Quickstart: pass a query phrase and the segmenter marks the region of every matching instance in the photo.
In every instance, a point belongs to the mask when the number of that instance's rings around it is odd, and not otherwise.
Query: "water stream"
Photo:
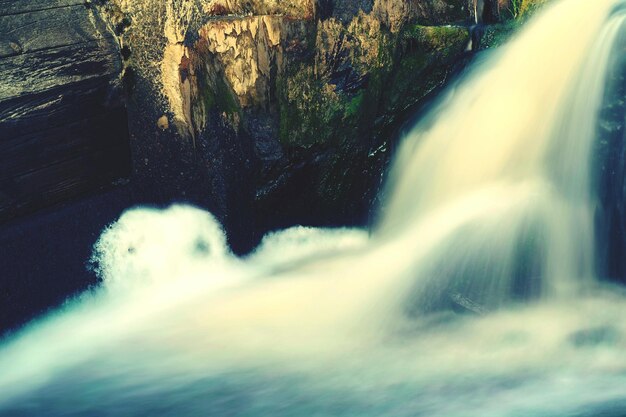
[[[298,227],[268,235],[254,253],[239,259],[228,250],[221,227],[210,214],[194,207],[174,206],[166,210],[139,208],[130,210],[102,234],[95,248],[93,263],[103,283],[0,344],[0,415],[5,416],[440,416],[444,417],[535,416],[626,416],[626,322],[626,291],[600,283],[595,257],[594,211],[597,205],[591,156],[614,43],[626,24],[625,0],[563,0],[546,9],[512,41],[475,65],[468,75],[451,87],[404,138],[391,171],[379,222],[369,231],[349,229],[323,230]]]

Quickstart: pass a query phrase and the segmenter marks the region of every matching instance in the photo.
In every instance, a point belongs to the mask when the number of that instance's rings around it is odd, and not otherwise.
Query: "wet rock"
[[[121,61],[117,42],[93,8],[82,0],[58,0],[51,2],[36,0],[22,1],[0,0],[0,222],[93,191],[108,187],[120,178],[129,175],[130,163],[127,118],[120,87]]]
[[[578,331],[569,336],[569,341],[573,346],[578,348],[593,347],[601,345],[614,345],[621,340],[621,335],[616,328],[607,326],[587,329]]]
[[[475,302],[472,300],[457,292],[451,292],[447,295],[449,295],[450,300],[453,304],[456,309],[463,313],[468,313],[481,316],[486,314],[490,311],[480,304]]]
[[[472,14],[470,3],[466,0],[431,0],[427,1],[421,0],[376,0],[373,10],[374,15],[379,19],[394,32],[398,31],[404,25],[408,23],[415,22],[431,25],[439,25],[462,22],[470,19]]]
[[[374,4],[374,0],[333,0],[333,9],[332,16],[345,23],[348,23],[361,12],[368,13],[372,11]]]
[[[626,251],[626,109],[626,26],[619,37],[612,55],[612,69],[608,75],[603,104],[599,116],[593,159],[596,181],[594,185],[599,201],[596,214],[596,245],[598,261],[598,274],[603,277],[616,280],[624,281],[626,276],[626,259],[623,255]]]
[[[163,130],[167,130],[169,127],[169,121],[167,116],[166,115],[162,115],[157,121],[157,125],[159,129]]]
[[[305,2],[169,0],[165,1],[145,0],[132,2],[112,0],[102,7],[114,26],[130,21],[119,37],[120,44],[131,52],[124,65],[133,69],[134,85],[131,91],[134,140],[132,153],[149,164],[136,164],[133,177],[164,195],[180,196],[212,209],[224,224],[234,217],[233,202],[242,199],[238,210],[254,214],[238,221],[241,230],[262,231],[296,223],[323,225],[342,224],[362,224],[368,221],[369,211],[391,153],[391,134],[411,109],[424,103],[467,60],[469,36],[465,23],[472,15],[466,0],[412,1],[333,1]],[[155,130],[154,121],[164,114],[170,115],[170,128],[146,135]],[[422,24],[446,24],[428,27]],[[464,25],[449,26],[453,21]]]

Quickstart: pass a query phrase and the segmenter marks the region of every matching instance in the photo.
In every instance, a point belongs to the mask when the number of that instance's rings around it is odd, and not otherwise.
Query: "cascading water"
[[[545,14],[497,58],[497,65],[476,69],[472,82],[464,84],[444,98],[432,115],[415,128],[408,137],[393,170],[393,189],[382,226],[395,236],[401,229],[406,234],[446,208],[468,217],[473,211],[462,206],[480,199],[481,208],[448,236],[439,256],[430,255],[428,276],[441,291],[448,285],[470,292],[487,304],[500,305],[516,292],[569,297],[594,276],[593,209],[596,201],[591,188],[590,154],[604,91],[604,83],[613,42],[624,22],[624,12],[618,12],[607,22],[603,19],[617,2],[574,7],[572,1]],[[554,26],[555,19],[568,20],[568,25]],[[407,239],[424,244],[419,234]],[[432,287],[423,294],[432,301]],[[521,252],[530,252],[525,258]]]
[[[4,343],[0,350],[0,415],[15,416],[198,416],[356,416],[622,416],[626,410],[626,325],[617,319],[626,312],[626,298],[620,289],[602,287],[595,278],[593,217],[596,200],[592,187],[591,151],[613,44],[626,22],[625,0],[564,0],[551,7],[509,45],[475,67],[468,77],[449,91],[405,139],[394,166],[381,219],[370,237],[365,231],[295,228],[268,236],[254,254],[242,260],[230,255],[220,228],[210,214],[190,207],[131,210],[103,234],[96,247],[95,260],[103,285]]]

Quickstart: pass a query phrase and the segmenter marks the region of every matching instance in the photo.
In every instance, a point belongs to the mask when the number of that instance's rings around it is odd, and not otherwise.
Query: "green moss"
[[[463,27],[453,26],[430,26],[414,25],[409,27],[404,31],[403,36],[406,40],[412,40],[418,43],[423,51],[435,51],[446,54],[454,51],[458,51],[460,44],[466,45],[469,40],[469,34],[467,29]]]
[[[384,31],[371,35],[363,31],[358,33],[358,40],[351,43],[348,62],[352,71],[368,81],[358,90],[342,91],[332,84],[331,75],[325,69],[323,57],[310,62],[291,63],[277,81],[276,88],[279,107],[279,138],[287,150],[310,148],[325,150],[315,183],[317,188],[311,192],[330,205],[351,200],[357,201],[363,196],[350,196],[354,192],[364,192],[369,171],[386,157],[385,153],[371,157],[370,150],[380,148],[389,135],[387,130],[402,113],[444,83],[455,64],[464,57],[469,40],[468,29],[461,27],[430,27],[414,25],[396,34]],[[317,53],[329,53],[326,49],[317,47]],[[323,38],[332,48],[332,39]],[[353,27],[353,34],[362,27]]]
[[[309,146],[313,144],[341,144],[345,146],[352,146],[362,140],[363,135],[371,135],[374,129],[381,129],[394,118],[395,113],[416,103],[444,82],[452,64],[462,56],[469,41],[467,28],[453,26],[431,27],[415,25],[394,36],[383,32],[368,43],[360,42],[359,47],[366,50],[351,50],[352,67],[357,71],[365,74],[369,79],[366,87],[352,93],[337,91],[330,81],[317,73],[313,63],[300,63],[287,71],[277,84],[280,116],[279,137],[286,146]],[[371,51],[375,51],[373,60]]]
[[[345,109],[345,118],[351,118],[358,115],[360,113],[363,103],[364,95],[364,91],[359,91],[357,95],[349,101]]]
[[[530,17],[543,6],[551,0],[511,0],[510,12],[513,18],[502,23],[490,25],[486,26],[483,34],[481,38],[481,49],[487,49],[500,46],[505,43],[513,36],[514,36],[524,23]]]
[[[234,93],[231,88],[227,84],[222,77],[217,77],[215,97],[216,101],[216,106],[218,109],[227,113],[237,113],[240,111],[240,107]]]
[[[469,33],[466,28],[450,26],[430,27],[415,25],[405,29],[400,36],[399,48],[394,60],[396,63],[393,72],[383,90],[384,104],[384,111],[392,121],[395,114],[417,103],[445,81],[454,64],[462,58],[469,42]]]
[[[288,155],[305,155],[300,160],[311,161],[310,183],[315,187],[310,192],[321,204],[332,212],[350,209],[345,202],[362,200],[369,187],[368,182],[378,175],[389,157],[387,142],[397,124],[448,80],[454,71],[470,59],[471,54],[466,52],[470,39],[468,28],[461,26],[436,26],[408,25],[394,34],[363,14],[346,27],[330,20],[317,25],[315,42],[312,37],[302,58],[285,61],[286,66],[276,80],[279,122],[279,137]],[[505,42],[521,24],[521,19],[486,27],[483,47],[495,47]],[[365,80],[356,90],[353,84],[342,89],[345,74],[354,79]]]
[[[502,16],[506,19],[511,19],[511,18],[515,19],[519,17],[520,15],[521,7],[523,3],[523,0],[509,0],[509,4],[508,8],[504,12],[504,16]]]
[[[203,105],[205,106],[205,109],[210,110],[215,108],[216,107],[216,103],[215,94],[212,90],[212,89],[205,85],[202,85],[199,89]]]
[[[413,25],[395,33],[378,27],[364,15],[347,28],[328,23],[319,27],[316,42],[309,46],[311,53],[303,59],[286,60],[286,66],[276,79],[275,89],[278,104],[279,128],[278,135],[287,155],[310,161],[309,176],[312,189],[308,191],[320,205],[317,209],[335,213],[350,213],[359,211],[349,203],[363,201],[372,183],[376,181],[390,154],[386,145],[396,121],[403,117],[408,110],[445,82],[455,67],[466,55],[465,51],[469,42],[469,34],[466,28],[453,26],[431,27]],[[361,86],[342,88],[344,71],[348,71],[352,80],[363,79]]]
[[[504,23],[491,25],[486,27],[481,39],[480,49],[487,49],[500,46],[507,42],[517,31],[521,26],[520,20],[512,20]]]
[[[315,143],[328,142],[331,138],[332,126],[339,125],[343,112],[337,96],[333,91],[331,87],[321,81],[316,75],[312,64],[300,64],[291,70],[278,84],[278,88],[280,112],[280,124],[279,133],[280,139],[284,144],[291,145],[309,146]]]
[[[551,0],[508,0],[508,5],[506,9],[501,11],[501,21],[512,20],[524,20],[528,18]]]
[[[222,77],[218,76],[211,87],[207,81],[200,86],[200,93],[205,107],[207,111],[214,110],[231,114],[240,113],[241,109],[235,96],[234,93],[227,83]]]
[[[549,0],[517,0],[522,2],[519,7],[519,18],[527,18],[538,10],[543,6],[549,2]]]

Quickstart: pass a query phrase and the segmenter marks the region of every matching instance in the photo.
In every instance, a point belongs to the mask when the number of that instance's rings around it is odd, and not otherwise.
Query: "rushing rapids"
[[[242,259],[230,254],[220,227],[208,212],[178,205],[165,210],[133,208],[102,234],[92,260],[103,284],[4,342],[0,350],[0,416],[199,416],[356,416],[622,416],[626,410],[626,324],[619,320],[626,312],[626,293],[599,283],[595,259],[593,167],[591,156],[613,45],[626,23],[626,3],[622,0],[564,0],[547,9],[511,43],[479,63],[407,134],[393,167],[380,222],[372,231],[294,228],[267,236],[254,254]]]

